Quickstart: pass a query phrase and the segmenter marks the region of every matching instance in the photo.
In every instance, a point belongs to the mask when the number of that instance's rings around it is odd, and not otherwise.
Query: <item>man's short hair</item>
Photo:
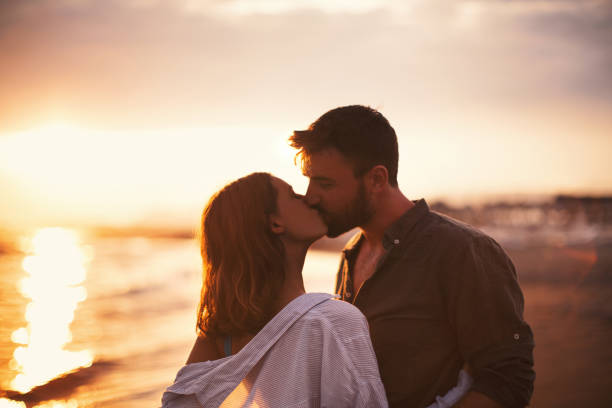
[[[387,120],[381,113],[370,107],[359,105],[352,105],[336,108],[327,112],[310,125],[307,130],[296,130],[289,139],[291,146],[298,149],[295,161],[299,160],[303,171],[308,165],[310,155],[329,148],[335,148],[349,160],[353,167],[354,175],[358,177],[364,174],[376,165],[382,165],[387,168],[390,185],[397,187],[398,154],[398,146],[396,133]]]

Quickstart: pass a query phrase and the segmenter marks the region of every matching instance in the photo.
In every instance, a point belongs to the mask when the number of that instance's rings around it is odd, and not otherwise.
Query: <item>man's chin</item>
[[[328,232],[327,232],[326,236],[330,238],[336,238],[342,235],[350,230],[352,228],[344,229],[338,229],[328,228]]]
[[[349,223],[328,222],[324,216],[323,218],[325,223],[327,227],[327,231],[326,236],[330,238],[336,238],[345,233],[349,231],[355,227]]]

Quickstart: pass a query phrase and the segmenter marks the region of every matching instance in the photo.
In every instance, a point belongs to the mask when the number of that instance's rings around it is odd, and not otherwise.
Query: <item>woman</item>
[[[387,403],[368,332],[367,322],[358,309],[327,294],[305,294],[302,269],[308,247],[326,233],[326,227],[318,213],[306,205],[287,183],[266,173],[254,173],[228,185],[211,198],[202,215],[201,242],[204,276],[197,325],[198,336],[186,364],[178,373],[174,384],[167,389],[162,398],[163,407],[240,407],[245,406],[276,407],[386,407]]]

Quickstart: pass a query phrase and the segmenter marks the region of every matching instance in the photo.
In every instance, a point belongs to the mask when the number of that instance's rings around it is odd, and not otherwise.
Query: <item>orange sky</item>
[[[224,183],[255,170],[271,171],[303,190],[306,183],[292,163],[292,153],[284,143],[291,130],[304,128],[326,110],[341,105],[359,103],[379,108],[397,130],[400,146],[400,187],[410,197],[444,198],[463,202],[499,194],[612,193],[612,166],[608,157],[612,149],[612,1],[349,1],[285,1],[271,0],[147,1],[42,0],[34,2],[0,2],[0,186],[2,193],[0,223],[13,226],[70,222],[123,224],[138,223],[192,224],[209,195]]]

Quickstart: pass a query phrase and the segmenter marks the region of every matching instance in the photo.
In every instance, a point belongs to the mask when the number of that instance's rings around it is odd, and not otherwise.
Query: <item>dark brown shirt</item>
[[[365,281],[357,293],[351,282],[352,271],[363,237],[358,233],[345,248],[337,277],[336,292],[359,308],[368,319],[373,344],[382,378],[391,407],[425,407],[433,402],[436,395],[443,395],[456,384],[459,371],[467,361],[475,379],[471,390],[483,393],[506,407],[525,407],[530,400],[535,376],[533,369],[533,333],[523,318],[523,297],[512,262],[499,245],[483,233],[465,224],[429,210],[425,200],[420,201],[386,230],[383,241],[385,252],[371,277]]]

